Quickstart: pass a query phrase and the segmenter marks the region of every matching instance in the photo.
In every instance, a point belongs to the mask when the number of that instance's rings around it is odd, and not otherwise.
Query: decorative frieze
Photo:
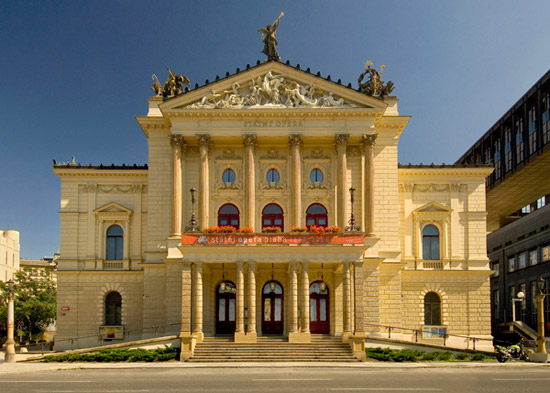
[[[147,191],[147,186],[142,184],[134,185],[107,185],[89,184],[84,185],[80,185],[79,190],[84,193],[139,193]]]

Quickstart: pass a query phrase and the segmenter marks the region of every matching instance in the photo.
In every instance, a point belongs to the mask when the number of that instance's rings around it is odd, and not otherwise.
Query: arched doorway
[[[283,310],[284,312],[283,288],[277,281],[271,280],[264,285],[262,292],[262,334],[276,334],[278,335],[283,334],[284,329]]]
[[[232,334],[235,332],[236,322],[236,287],[234,283],[230,281],[221,281],[216,288],[216,334]]]
[[[310,330],[312,334],[330,334],[330,318],[329,295],[329,290],[325,282],[323,286],[321,281],[315,281],[310,286]]]

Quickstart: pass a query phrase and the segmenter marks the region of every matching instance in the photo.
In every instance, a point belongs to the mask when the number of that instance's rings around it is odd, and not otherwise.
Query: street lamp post
[[[8,304],[7,327],[7,337],[5,355],[5,363],[15,363],[15,352],[14,329],[14,283],[12,279],[7,282],[8,292]]]
[[[512,309],[512,313],[513,321],[514,323],[516,320],[516,303],[519,302],[523,302],[525,295],[523,292],[518,292],[518,293],[516,296],[518,297],[513,299]]]
[[[542,277],[536,281],[537,287],[538,292],[536,297],[537,303],[537,346],[536,353],[546,354],[546,343],[544,327],[544,301],[545,297],[544,288],[545,281]]]

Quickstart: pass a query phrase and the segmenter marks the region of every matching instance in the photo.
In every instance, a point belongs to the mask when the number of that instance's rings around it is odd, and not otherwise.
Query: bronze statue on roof
[[[278,27],[280,19],[284,14],[282,11],[281,13],[272,25],[267,25],[265,29],[262,28],[258,30],[262,35],[262,39],[264,43],[264,48],[262,51],[267,57],[268,62],[270,60],[280,61],[281,59],[276,49],[278,43],[276,39],[276,31]]]
[[[365,64],[366,69],[363,72],[359,77],[358,80],[359,87],[361,92],[367,95],[375,97],[383,97],[390,94],[394,88],[394,83],[390,81],[385,85],[381,78],[385,65],[381,66],[380,72],[370,66],[373,65],[373,61],[367,61]],[[365,82],[362,82],[367,74],[369,75],[369,80]]]
[[[183,93],[185,85],[189,85],[190,83],[189,79],[183,75],[179,74],[174,74],[168,67],[169,76],[165,83],[163,87],[162,87],[155,74],[153,74],[153,79],[154,81],[152,89],[154,90],[157,96],[169,97],[176,96]]]

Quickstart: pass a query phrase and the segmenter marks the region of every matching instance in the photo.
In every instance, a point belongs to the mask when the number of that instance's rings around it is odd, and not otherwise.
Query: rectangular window
[[[516,122],[515,127],[516,131],[515,135],[516,143],[516,164],[517,164],[521,163],[524,159],[524,150],[523,127],[523,119],[519,118]]]
[[[536,118],[536,109],[534,103],[529,110],[528,113],[528,123],[529,145],[529,149],[530,149],[529,153],[532,154],[536,151],[537,147]]]
[[[542,94],[542,103],[541,112],[542,110],[541,116],[542,124],[543,144],[550,142],[550,90],[547,91]]]
[[[509,259],[508,257],[508,265],[507,263],[508,268],[508,272],[510,273],[515,271],[516,270],[515,265],[515,259],[514,257],[510,257]]]
[[[504,148],[505,160],[505,171],[507,172],[511,170],[512,168],[513,163],[512,156],[512,132],[510,128],[511,127],[506,127],[505,130],[505,144]]]
[[[494,272],[492,275],[492,277],[499,277],[499,261],[498,261],[491,263],[491,270],[495,271]]]
[[[538,262],[538,251],[537,249],[533,249],[529,251],[529,265],[532,266],[536,265]]]
[[[327,320],[326,309],[326,299],[319,299],[319,305],[320,317],[320,321],[326,322],[325,321]]]
[[[537,285],[536,281],[532,281],[530,286],[531,288],[531,307],[532,313],[536,315],[537,311],[537,304],[536,300],[537,292]]]
[[[500,320],[499,305],[499,291],[498,289],[493,291],[493,314],[495,322],[497,322],[497,324]]]
[[[541,249],[541,257],[542,261],[546,261],[550,260],[550,245],[543,245]]]
[[[531,212],[531,205],[528,205],[524,206],[521,210],[521,211],[523,214],[527,214]]]
[[[500,148],[501,146],[500,139],[496,139],[494,143],[494,160],[495,168],[494,170],[495,178],[498,179],[501,177],[501,169],[502,165],[501,158],[501,153]]]
[[[545,206],[546,204],[546,197],[542,197],[537,200],[537,209],[539,209]]]
[[[523,252],[519,254],[517,260],[517,269],[522,269],[526,267],[527,267],[527,259],[526,252]]]

